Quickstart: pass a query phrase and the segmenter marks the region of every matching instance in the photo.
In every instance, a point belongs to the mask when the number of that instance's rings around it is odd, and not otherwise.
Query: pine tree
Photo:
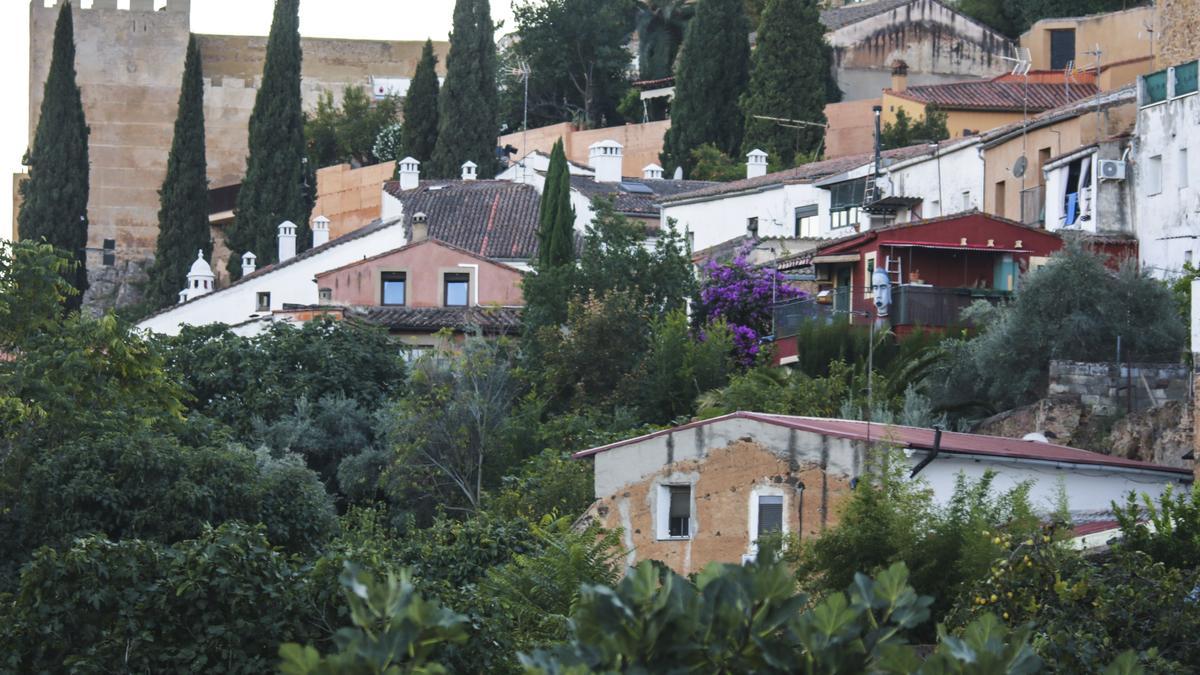
[[[574,260],[574,228],[575,212],[570,203],[570,176],[562,140],[560,138],[553,147],[539,210],[539,269],[543,270],[568,264]]]
[[[402,139],[402,153],[427,164],[432,159],[438,136],[438,106],[439,84],[436,71],[437,59],[434,53],[432,41],[427,40],[406,96],[403,108],[404,117]]]
[[[204,250],[205,259],[211,261],[212,244],[208,216],[208,190],[205,142],[203,76],[198,45],[192,35],[188,45],[173,141],[168,160],[167,173],[160,191],[159,230],[154,264],[150,268],[144,295],[148,306],[156,309],[175,303],[179,290],[185,287],[187,274],[198,250]]]
[[[491,178],[494,174],[498,111],[498,93],[496,83],[497,59],[494,38],[494,29],[488,0],[456,0],[450,50],[446,60],[447,74],[440,96],[438,136],[430,169],[434,177],[458,177],[460,165],[469,159],[477,164],[479,178]]]
[[[687,27],[676,70],[676,93],[671,109],[672,124],[665,137],[661,162],[668,173],[683,165],[686,176],[692,168],[692,152],[704,144],[711,144],[727,155],[736,155],[741,149],[743,114],[738,104],[749,76],[749,24],[745,14],[743,0],[699,0],[695,14]]]
[[[311,239],[308,222],[313,202],[312,172],[305,162],[304,116],[302,112],[300,84],[302,55],[298,27],[298,0],[277,0],[268,42],[263,77],[249,125],[249,153],[246,172],[235,206],[235,223],[226,231],[227,244],[232,253],[226,267],[232,280],[240,277],[240,256],[247,251],[255,253],[260,265],[277,262],[277,235],[279,223],[289,220],[297,225],[300,251],[306,248]]]
[[[754,118],[760,115],[825,124],[824,107],[828,100],[826,85],[831,67],[817,0],[768,0],[761,18],[749,87],[742,101],[745,118],[745,136],[741,151],[743,155],[756,148],[766,151],[773,161],[787,168],[810,158],[820,149],[824,135],[823,128],[809,126],[799,129],[782,126],[777,122]]]
[[[56,26],[51,60],[34,141],[26,162],[29,168],[28,178],[20,187],[23,202],[18,218],[18,233],[21,240],[44,240],[69,254],[78,264],[63,277],[80,292],[64,302],[68,310],[78,309],[87,290],[86,251],[88,232],[87,206],[89,197],[88,129],[83,109],[80,90],[76,83],[73,19],[70,3],[62,3]]]

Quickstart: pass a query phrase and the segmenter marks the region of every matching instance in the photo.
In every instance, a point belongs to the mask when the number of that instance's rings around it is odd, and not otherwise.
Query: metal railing
[[[905,325],[938,328],[961,324],[962,311],[979,299],[995,303],[1011,298],[1010,292],[988,289],[953,288],[911,285],[893,286],[890,321],[893,326]],[[814,321],[831,324],[836,318],[846,321],[850,311],[850,288],[833,289],[831,302],[822,305],[811,298],[780,303],[772,306],[775,339],[794,336],[805,322]]]

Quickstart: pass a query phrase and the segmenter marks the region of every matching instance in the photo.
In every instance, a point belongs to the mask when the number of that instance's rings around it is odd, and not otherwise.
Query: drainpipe
[[[877,187],[877,183],[880,171],[881,159],[881,117],[882,105],[877,105],[872,108],[874,115],[874,173],[872,189],[873,193]]]
[[[942,432],[941,425],[933,427],[935,433],[934,438],[933,447],[931,451],[915,466],[910,474],[910,479],[914,478],[919,473],[939,455]]]

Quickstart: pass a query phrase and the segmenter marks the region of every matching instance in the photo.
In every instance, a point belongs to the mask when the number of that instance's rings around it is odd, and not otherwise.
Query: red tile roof
[[[945,84],[911,86],[900,92],[889,89],[888,94],[950,110],[1024,111],[1037,112],[1053,109],[1097,94],[1100,90],[1093,84],[1074,83],[1068,88],[1061,84],[1028,83],[1007,81],[1005,75],[991,80],[954,82]]]
[[[572,457],[583,458],[616,448],[637,443],[653,437],[729,419],[746,419],[797,430],[859,441],[873,441],[926,450],[932,449],[935,431],[931,429],[885,424],[870,424],[860,421],[766,414],[749,412],[736,412],[730,414],[578,452]],[[1029,460],[1068,464],[1112,467],[1174,474],[1191,478],[1192,471],[1097,453],[1055,444],[992,436],[943,431],[940,446],[941,453],[994,457],[1017,460]]]

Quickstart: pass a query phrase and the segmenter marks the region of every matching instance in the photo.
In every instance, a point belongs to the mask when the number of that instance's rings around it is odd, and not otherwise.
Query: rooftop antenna
[[[1094,56],[1095,62],[1095,70],[1094,77],[1098,87],[1099,83],[1101,58],[1104,53],[1098,42],[1091,51],[1085,52],[1085,54]],[[1099,96],[1094,97],[1095,102],[1096,120],[1096,136],[1097,142],[1101,140],[1101,110]]]
[[[527,60],[519,59],[516,66],[509,71],[513,76],[522,78],[524,85],[524,104],[523,113],[521,158],[517,164],[523,168],[525,167],[525,158],[528,154],[527,136],[528,126],[529,80],[531,69]],[[522,182],[525,178],[524,171],[522,171]]]
[[[823,123],[762,115],[752,115],[756,119],[775,122],[778,126],[795,129],[803,129],[806,127],[813,127],[820,128],[824,130],[828,130],[828,123]],[[823,150],[824,138],[823,133],[821,139],[816,151],[816,155],[818,158]]]
[[[1002,60],[1009,61],[1014,64],[1010,75],[1023,77],[1023,109],[1022,132],[1022,157],[1027,156],[1027,130],[1029,118],[1028,111],[1029,96],[1028,91],[1028,75],[1031,69],[1031,53],[1029,49],[1014,46],[1014,56],[1010,57],[1000,56]],[[1024,191],[1025,181],[1022,174],[1021,179],[1021,186]]]

